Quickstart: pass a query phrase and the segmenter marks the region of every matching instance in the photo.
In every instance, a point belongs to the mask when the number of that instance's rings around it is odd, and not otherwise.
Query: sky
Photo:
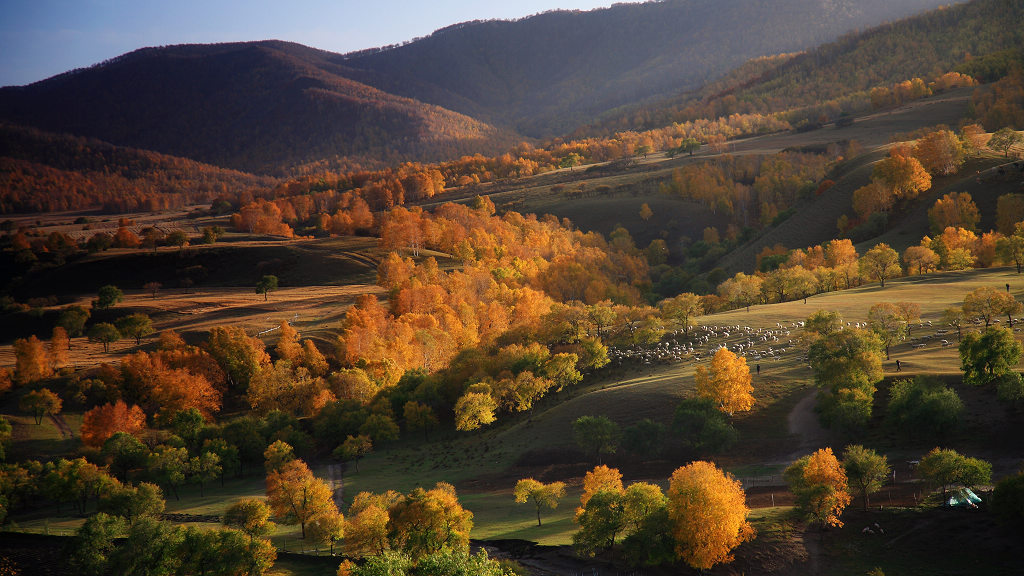
[[[341,53],[398,43],[426,35],[442,27],[469,20],[518,18],[554,9],[590,9],[612,5],[613,0],[274,0],[0,0],[0,86],[24,85],[77,68],[90,66],[142,47],[190,43],[208,43],[273,39],[286,40]]]

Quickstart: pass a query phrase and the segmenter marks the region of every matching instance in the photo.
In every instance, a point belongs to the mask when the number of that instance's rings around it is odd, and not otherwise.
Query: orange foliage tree
[[[146,420],[145,415],[141,408],[135,405],[129,406],[123,401],[119,400],[114,403],[97,406],[88,411],[84,414],[81,428],[81,436],[83,443],[87,446],[99,447],[110,437],[119,432],[125,432],[133,435],[145,428]]]
[[[314,476],[303,460],[295,459],[268,474],[266,480],[266,491],[269,504],[277,521],[288,524],[300,524],[302,537],[306,538],[306,525],[318,515],[339,515],[331,488],[323,481]]]
[[[754,405],[753,389],[750,372],[746,359],[722,347],[717,350],[711,362],[710,368],[698,366],[695,377],[697,396],[714,400],[721,411],[731,415],[736,411],[749,411]]]
[[[830,448],[826,447],[801,458],[789,466],[783,474],[792,492],[796,495],[798,507],[805,513],[809,520],[840,528],[843,524],[839,517],[852,499],[849,493],[847,477],[843,467]]]
[[[746,519],[749,513],[741,483],[709,462],[697,461],[673,471],[667,495],[670,526],[675,543],[677,556],[695,569],[706,570],[720,563],[727,563],[733,561],[732,550],[741,543],[753,539],[755,532]]]
[[[929,221],[933,232],[937,234],[949,227],[959,227],[972,231],[976,231],[976,226],[980,219],[979,211],[970,194],[965,192],[951,192],[938,199],[928,213]]]
[[[18,339],[14,341],[15,364],[15,380],[18,384],[23,385],[38,381],[49,377],[52,372],[45,346],[36,336],[33,335],[26,339]]]
[[[139,404],[150,414],[156,414],[163,418],[172,416],[176,412],[195,407],[208,419],[221,408],[221,393],[201,374],[197,374],[182,368],[173,368],[166,366],[159,355],[151,355],[144,352],[139,352],[123,359],[121,365],[121,370],[124,381],[124,390],[126,398]]]

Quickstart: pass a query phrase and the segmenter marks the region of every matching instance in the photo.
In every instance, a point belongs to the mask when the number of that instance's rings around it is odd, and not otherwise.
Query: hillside
[[[270,41],[213,45],[190,45],[142,49],[89,69],[74,71],[29,86],[0,88],[0,118],[13,123],[97,138],[111,143],[162,152],[236,169],[260,173],[277,173],[296,165],[351,156],[351,162],[396,161],[406,157],[437,158],[507,147],[512,141],[498,130],[463,115],[384,92],[344,77],[344,69],[332,62],[339,56],[294,44]]]
[[[265,174],[376,166],[408,160],[432,160],[507,150],[523,136],[552,136],[565,133],[615,107],[694,88],[751,58],[809,48],[857,28],[912,14],[941,4],[940,0],[913,0],[902,3],[804,0],[753,3],[700,0],[621,5],[588,12],[551,12],[516,21],[475,22],[456,25],[400,47],[343,55],[278,41],[144,48],[87,69],[72,71],[28,86],[0,88],[0,120],[50,131],[92,137],[118,145],[151,150],[239,170]]]
[[[555,136],[611,108],[700,86],[752,58],[806,49],[838,37],[845,32],[904,17],[948,3],[934,0],[915,0],[910,2],[789,0],[767,2],[691,0],[638,3],[585,12],[555,11],[516,21],[471,22],[453,26],[401,47],[348,55],[344,64],[362,72],[358,79],[392,92],[424,100],[501,124],[510,124],[529,136]]]
[[[1024,61],[1024,4],[1010,0],[974,0],[851,34],[792,57],[760,60],[750,63],[729,76],[693,92],[681,94],[666,100],[635,104],[608,116],[588,132],[607,133],[617,130],[656,127],[700,117],[752,112],[767,113],[810,108],[802,117],[811,118],[818,114],[834,117],[843,112],[856,113],[873,105],[868,91],[877,86],[887,87],[917,77],[927,81],[953,69],[988,83],[1006,74],[1009,66]]]
[[[95,209],[117,212],[176,208],[191,204],[210,202],[225,192],[243,190],[257,191],[271,188],[276,180],[148,151],[115,146],[98,140],[62,134],[48,133],[29,128],[0,124],[0,214]]]

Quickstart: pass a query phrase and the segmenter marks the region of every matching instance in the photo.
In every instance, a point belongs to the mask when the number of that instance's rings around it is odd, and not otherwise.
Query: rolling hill
[[[188,158],[228,168],[266,174],[392,164],[406,160],[431,160],[504,150],[524,136],[558,136],[612,108],[697,87],[751,58],[812,47],[852,30],[941,5],[942,0],[908,0],[895,4],[878,0],[787,0],[771,2],[675,0],[618,6],[587,12],[556,11],[518,20],[462,23],[401,46],[342,55],[279,41],[144,48],[87,69],[72,71],[28,86],[0,88],[0,120]]]

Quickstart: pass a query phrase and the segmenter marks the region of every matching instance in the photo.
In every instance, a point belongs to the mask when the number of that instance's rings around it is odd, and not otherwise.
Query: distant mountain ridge
[[[0,120],[58,133],[68,133],[254,173],[281,174],[396,163],[407,160],[435,160],[479,152],[489,154],[504,150],[523,138],[560,135],[610,109],[694,87],[753,57],[806,48],[851,30],[937,6],[949,0],[906,0],[895,5],[887,0],[669,0],[583,12],[556,11],[518,20],[467,23],[445,28],[428,37],[395,48],[341,55],[286,42],[270,41],[209,45],[185,45],[137,50],[97,66],[56,76],[27,86],[0,88]]]

